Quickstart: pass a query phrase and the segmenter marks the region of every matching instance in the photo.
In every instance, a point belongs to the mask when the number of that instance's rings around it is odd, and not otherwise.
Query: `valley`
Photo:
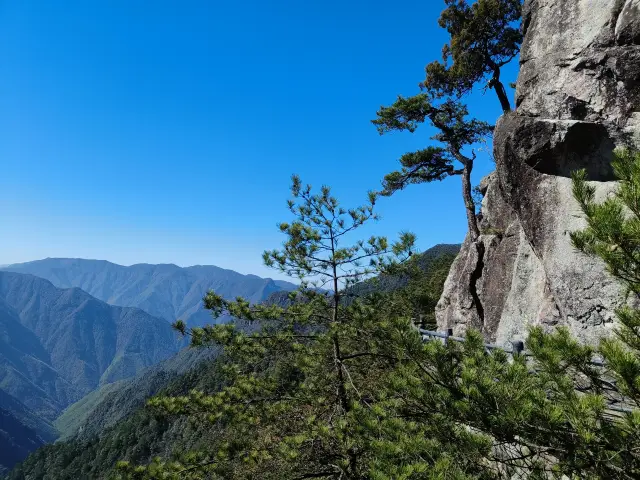
[[[33,450],[58,438],[71,437],[80,431],[86,422],[89,426],[83,434],[93,434],[114,423],[142,404],[171,378],[187,371],[204,358],[216,354],[185,349],[187,342],[172,329],[171,324],[180,315],[195,326],[211,321],[211,315],[202,307],[202,297],[210,288],[218,288],[231,298],[244,295],[259,303],[275,292],[294,289],[294,284],[246,275],[212,266],[201,266],[184,269],[175,266],[147,265],[124,267],[107,262],[76,259],[48,259],[31,263],[6,266],[0,272],[0,413],[0,451],[6,452],[0,459],[0,468],[7,470]],[[149,306],[156,316],[139,307]]]

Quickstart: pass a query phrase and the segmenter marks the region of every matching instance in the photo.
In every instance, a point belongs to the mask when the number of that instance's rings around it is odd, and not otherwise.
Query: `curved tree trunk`
[[[471,174],[473,167],[473,159],[469,159],[465,158],[462,162],[464,166],[462,174],[462,188],[463,196],[467,217],[469,232],[472,241],[476,242],[480,234],[475,210],[475,203],[472,195],[471,178]]]
[[[467,158],[458,152],[457,158],[464,166],[462,173],[462,179],[463,195],[466,211],[470,238],[472,245],[477,251],[477,262],[470,277],[470,281],[468,287],[468,291],[472,298],[480,321],[479,329],[483,330],[485,317],[483,304],[479,293],[478,284],[483,274],[484,266],[485,246],[479,239],[480,234],[475,209],[475,203],[472,196],[471,177],[475,155],[471,158]]]
[[[508,98],[506,90],[503,84],[500,80],[500,68],[497,66],[495,66],[493,76],[489,84],[490,88],[493,88],[497,95],[504,113],[511,111],[511,107],[510,102]]]

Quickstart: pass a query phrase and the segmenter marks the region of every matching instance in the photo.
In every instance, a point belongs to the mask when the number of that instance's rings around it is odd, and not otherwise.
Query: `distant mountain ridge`
[[[44,419],[51,421],[66,407],[102,384],[133,376],[142,369],[160,362],[178,351],[184,343],[164,320],[150,315],[140,309],[108,305],[77,288],[59,289],[50,282],[36,276],[0,271],[0,388],[19,400]]]
[[[244,274],[214,266],[200,265],[188,267],[181,267],[171,264],[139,264],[128,266],[123,266],[103,260],[91,260],[67,258],[47,258],[47,259],[6,266],[3,270],[34,275],[46,279],[59,288],[67,288],[76,287],[103,301],[113,305],[139,308],[153,315],[172,322],[179,318],[192,325],[200,325],[211,322],[210,313],[203,309],[202,298],[209,289],[230,300],[240,295],[253,303],[262,302],[275,292],[294,290],[297,286],[288,282]]]

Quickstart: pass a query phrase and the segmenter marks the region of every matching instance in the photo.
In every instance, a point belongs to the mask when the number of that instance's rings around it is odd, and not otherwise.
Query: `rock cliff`
[[[607,274],[602,263],[579,253],[571,246],[569,233],[584,226],[582,215],[572,196],[570,173],[584,167],[602,199],[615,187],[610,162],[614,147],[633,144],[639,145],[640,119],[640,0],[525,0],[523,16],[524,41],[520,59],[521,68],[516,89],[516,110],[499,119],[494,136],[496,171],[482,181],[481,237],[475,245],[467,238],[451,270],[436,312],[439,328],[452,328],[459,334],[469,327],[479,328],[488,339],[501,343],[525,337],[528,325],[565,325],[583,341],[590,342],[610,333],[615,319],[614,310],[626,301],[622,287]]]

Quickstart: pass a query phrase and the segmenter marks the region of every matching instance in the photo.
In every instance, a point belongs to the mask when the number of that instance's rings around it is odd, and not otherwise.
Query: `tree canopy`
[[[438,24],[449,32],[450,42],[445,44],[442,51],[442,61],[434,61],[426,66],[426,77],[421,86],[434,96],[460,96],[470,92],[476,84],[489,76],[487,87],[495,91],[504,112],[511,111],[510,102],[501,79],[501,69],[518,55],[523,36],[519,28],[522,6],[521,0],[479,0],[472,2],[465,0],[445,0],[447,7],[441,14]]]
[[[488,123],[475,119],[467,120],[468,108],[460,102],[450,99],[435,105],[427,94],[423,93],[407,98],[401,96],[389,107],[381,107],[372,123],[376,126],[380,134],[396,131],[415,132],[419,125],[428,120],[438,131],[432,138],[440,144],[405,154],[400,158],[401,170],[390,173],[384,177],[382,195],[389,196],[411,184],[427,183],[441,180],[454,175],[462,175],[463,197],[466,209],[469,231],[474,241],[479,236],[471,185],[471,174],[475,157],[474,153],[470,156],[464,154],[464,149],[481,141],[492,132],[493,128]]]

